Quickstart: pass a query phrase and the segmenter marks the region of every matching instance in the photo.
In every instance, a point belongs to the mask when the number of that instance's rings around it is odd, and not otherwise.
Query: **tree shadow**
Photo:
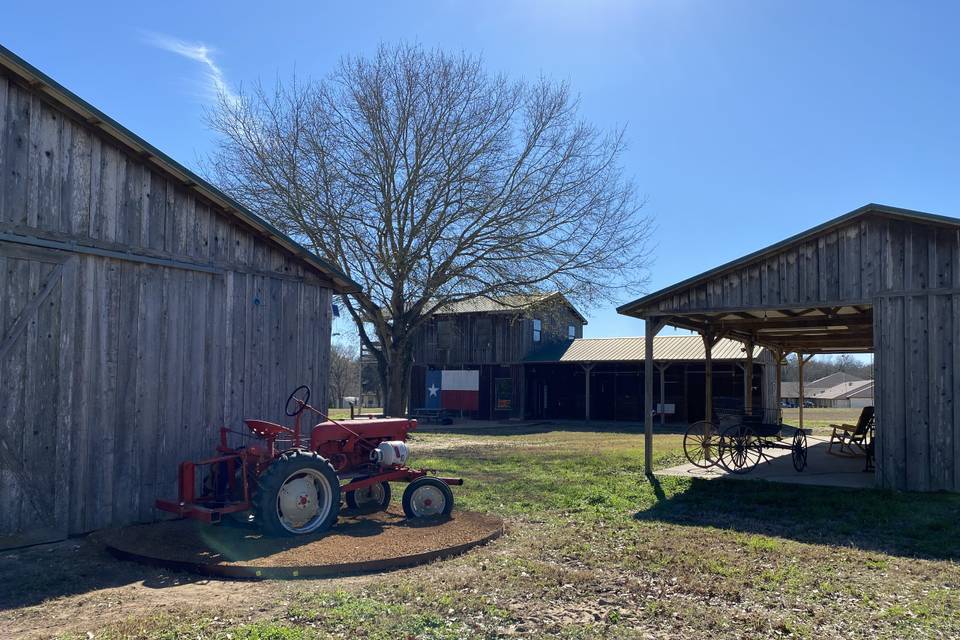
[[[709,527],[786,538],[805,543],[838,545],[902,556],[955,561],[960,560],[960,495],[943,493],[908,493],[869,489],[853,489],[783,484],[759,480],[691,479],[688,489],[667,497],[657,478],[651,478],[651,484],[658,501],[649,508],[635,514],[635,519],[691,526]]]

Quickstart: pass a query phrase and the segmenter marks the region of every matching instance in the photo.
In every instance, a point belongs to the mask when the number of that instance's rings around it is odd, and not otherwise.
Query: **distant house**
[[[813,402],[817,406],[839,406],[831,404],[823,404],[816,399],[820,393],[826,395],[820,399],[824,403],[828,402],[827,397],[831,397],[835,394],[825,394],[829,390],[837,389],[836,394],[840,394],[842,385],[853,383],[867,383],[863,379],[845,372],[836,372],[815,380],[804,383],[804,399]],[[799,383],[795,381],[781,382],[781,392],[780,396],[783,402],[789,406],[797,406],[799,402]]]
[[[814,403],[818,407],[843,408],[873,406],[873,380],[858,380],[845,382],[817,392],[808,396]]]

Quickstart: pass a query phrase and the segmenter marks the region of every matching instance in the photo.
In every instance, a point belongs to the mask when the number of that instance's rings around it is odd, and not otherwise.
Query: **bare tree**
[[[352,346],[339,342],[334,342],[331,346],[329,373],[330,399],[338,408],[342,399],[347,396],[360,396],[360,371],[359,354]]]
[[[237,99],[223,99],[209,120],[223,138],[209,165],[212,177],[239,200],[361,283],[365,293],[343,301],[356,324],[363,345],[376,357],[388,414],[402,414],[411,368],[411,336],[441,306],[468,298],[559,291],[575,302],[610,300],[639,291],[645,282],[651,222],[641,214],[633,183],[622,173],[623,131],[603,133],[578,119],[577,103],[566,86],[542,78],[529,84],[486,73],[478,58],[402,45],[382,48],[371,58],[349,57],[324,81],[289,80],[266,90],[261,84]]]

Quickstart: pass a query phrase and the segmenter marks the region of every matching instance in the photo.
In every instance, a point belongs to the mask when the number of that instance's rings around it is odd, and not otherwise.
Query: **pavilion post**
[[[803,417],[805,397],[804,382],[804,365],[813,357],[813,353],[805,357],[801,352],[797,352],[798,364],[798,372],[799,380],[798,384],[799,396],[799,427],[802,431],[804,424]]]
[[[588,364],[581,364],[585,374],[585,421],[588,422],[591,420],[591,378],[594,365],[592,362]]]
[[[664,319],[656,317],[647,317],[645,321],[645,338],[644,385],[645,389],[644,398],[645,421],[644,458],[644,468],[647,475],[652,475],[653,458],[652,451],[653,442],[654,402],[654,339],[664,324]]]
[[[782,423],[781,407],[782,399],[781,391],[782,381],[782,369],[784,354],[782,350],[775,350],[773,353],[775,360],[775,383],[776,387],[775,392],[775,402],[777,421],[778,423]]]
[[[744,367],[744,406],[745,412],[751,412],[753,405],[753,359],[754,345],[752,340],[745,343],[746,355],[746,359]]]
[[[712,403],[712,348],[716,341],[715,335],[711,333],[702,333],[705,351],[705,415],[704,419],[709,422],[713,420]]]

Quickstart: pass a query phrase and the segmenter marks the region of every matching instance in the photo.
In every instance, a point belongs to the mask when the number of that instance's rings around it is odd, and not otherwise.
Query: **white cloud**
[[[235,92],[229,87],[222,69],[217,65],[212,56],[217,50],[203,43],[197,42],[189,42],[163,34],[149,33],[145,37],[145,41],[152,46],[171,52],[201,64],[203,68],[204,78],[204,98],[209,99],[215,99],[221,95],[231,102],[236,102],[239,98]]]

